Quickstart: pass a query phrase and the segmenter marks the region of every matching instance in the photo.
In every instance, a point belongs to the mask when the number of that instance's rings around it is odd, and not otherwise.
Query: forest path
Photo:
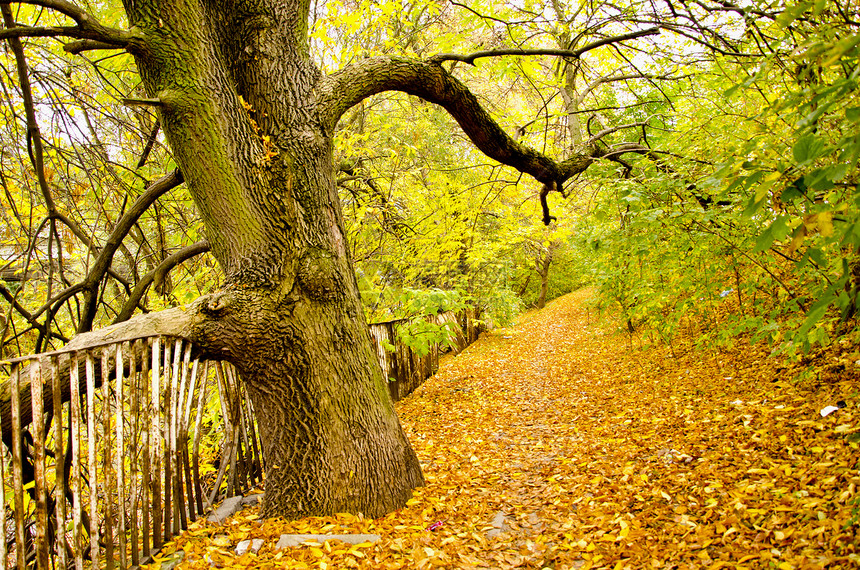
[[[375,521],[349,515],[293,521],[255,521],[254,511],[241,513],[220,530],[235,542],[243,538],[271,538],[258,554],[223,559],[225,567],[372,568],[840,568],[857,566],[857,524],[848,524],[858,497],[859,366],[813,386],[790,383],[791,371],[772,369],[763,352],[747,350],[742,360],[708,358],[697,352],[675,360],[665,348],[631,349],[627,337],[587,312],[588,290],[554,300],[546,309],[524,315],[516,326],[487,334],[457,357],[446,359],[438,373],[398,406],[399,415],[424,468],[428,486],[418,489],[407,507]],[[271,546],[279,533],[376,533],[382,538],[373,545],[305,547],[275,551]],[[822,418],[820,408],[844,399],[848,406]]]

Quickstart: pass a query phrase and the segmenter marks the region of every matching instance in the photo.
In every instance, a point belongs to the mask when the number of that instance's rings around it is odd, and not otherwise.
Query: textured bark
[[[545,253],[538,261],[537,266],[537,271],[541,278],[541,283],[538,301],[537,302],[537,308],[542,310],[545,306],[548,288],[549,274],[549,270],[553,255],[552,250],[548,249]]]
[[[419,464],[401,429],[371,344],[343,232],[343,222],[334,179],[332,126],[320,121],[315,90],[321,76],[306,56],[306,4],[268,1],[212,2],[127,2],[127,13],[144,40],[131,46],[150,98],[160,101],[161,125],[205,223],[207,241],[226,274],[224,289],[194,305],[195,322],[188,336],[200,347],[237,365],[257,412],[267,466],[263,514],[296,517],[351,511],[378,517],[404,505],[414,487],[424,484]]]

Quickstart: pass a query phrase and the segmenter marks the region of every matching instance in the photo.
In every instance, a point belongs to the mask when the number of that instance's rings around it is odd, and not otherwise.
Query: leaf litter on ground
[[[427,482],[401,510],[375,520],[348,514],[291,521],[257,519],[257,508],[245,509],[220,526],[198,521],[164,550],[186,552],[181,568],[555,568],[562,569],[711,568],[840,568],[858,566],[857,488],[860,483],[860,353],[850,346],[838,366],[822,367],[825,373],[803,375],[813,380],[795,381],[798,371],[780,367],[763,348],[712,356],[697,352],[673,359],[664,347],[635,349],[609,324],[599,322],[588,309],[589,290],[559,298],[542,311],[526,314],[514,328],[492,331],[455,358],[444,361],[438,373],[397,406],[401,422],[422,463]],[[275,550],[279,535],[373,533],[381,536],[378,542],[351,545],[336,541]],[[237,555],[234,546],[246,539],[265,539],[260,552]],[[824,418],[818,411],[841,400],[845,406]]]

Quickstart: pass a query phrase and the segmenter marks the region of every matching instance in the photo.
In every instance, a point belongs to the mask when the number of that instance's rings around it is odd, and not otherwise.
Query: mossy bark
[[[254,405],[264,446],[266,476],[263,514],[296,517],[350,511],[378,517],[404,505],[414,487],[424,484],[420,467],[398,421],[385,382],[373,352],[343,231],[343,221],[334,180],[331,134],[317,118],[313,89],[320,76],[305,53],[307,5],[269,2],[127,2],[130,21],[146,39],[132,49],[150,96],[160,100],[163,129],[205,224],[207,238],[227,277],[223,289],[196,306],[201,315],[191,335],[197,345],[237,365]]]

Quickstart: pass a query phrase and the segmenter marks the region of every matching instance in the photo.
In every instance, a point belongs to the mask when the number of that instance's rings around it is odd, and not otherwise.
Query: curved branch
[[[164,259],[156,268],[141,279],[114,320],[114,324],[128,320],[136,309],[147,290],[154,283],[157,287],[171,269],[177,265],[195,256],[209,251],[210,247],[206,239],[178,250]]]
[[[646,36],[659,34],[661,28],[656,26],[642,30],[605,38],[590,43],[576,50],[549,49],[530,49],[504,48],[474,52],[466,55],[449,53],[438,54],[428,59],[433,63],[440,63],[446,61],[459,61],[473,66],[476,59],[488,57],[511,56],[539,56],[544,55],[564,57],[579,58],[587,52],[600,47]]]
[[[590,137],[587,144],[592,144],[611,134],[612,134],[621,130],[640,127],[646,127],[651,117],[649,117],[644,121],[625,124],[607,128],[600,131]]]
[[[98,285],[104,276],[108,272],[115,253],[133,225],[155,200],[168,191],[184,182],[182,174],[178,168],[162,177],[147,188],[117,222],[106,242],[98,254],[83,284],[86,299],[78,329],[79,333],[90,330],[96,312],[98,297]]]
[[[0,31],[0,38],[46,36],[62,36],[84,40],[96,41],[114,48],[127,48],[134,40],[139,39],[139,35],[134,31],[122,30],[103,25],[92,15],[80,7],[66,0],[16,0],[16,3],[40,6],[60,13],[72,19],[77,25],[73,27],[62,26],[39,28],[19,26],[6,21],[6,29]]]
[[[47,334],[46,326],[39,322],[33,314],[28,311],[25,307],[20,304],[16,298],[6,287],[3,283],[0,283],[0,294],[10,305],[18,313],[35,329],[39,331],[43,335]],[[69,340],[61,334],[51,332],[50,335],[53,338],[57,338],[66,344]]]
[[[575,102],[578,108],[584,102],[587,95],[600,86],[607,83],[626,81],[636,79],[675,81],[683,79],[692,76],[689,74],[678,76],[647,74],[638,72],[629,74],[604,76],[598,78],[585,87]]]
[[[319,116],[328,130],[333,131],[339,118],[351,107],[368,97],[386,91],[401,91],[442,106],[457,122],[475,146],[490,158],[532,176],[551,190],[559,190],[564,181],[588,168],[602,152],[594,146],[561,162],[557,162],[533,149],[518,142],[504,131],[486,111],[467,87],[451,75],[439,63],[394,57],[380,57],[368,59],[346,67],[342,70],[323,79],[317,88]],[[550,219],[545,208],[544,222],[548,224]]]

